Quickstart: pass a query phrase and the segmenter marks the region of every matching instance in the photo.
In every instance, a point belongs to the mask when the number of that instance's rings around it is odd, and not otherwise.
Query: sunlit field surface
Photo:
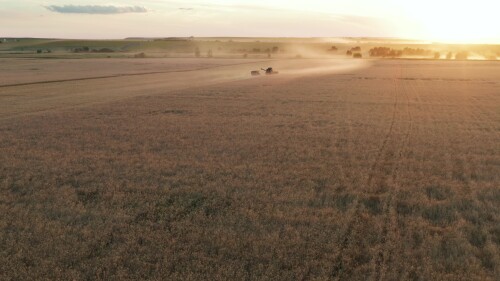
[[[384,60],[255,58],[247,59],[164,58],[160,59],[68,59],[4,58],[0,60],[0,278],[4,280],[126,280],[131,279],[186,280],[498,280],[500,273],[500,63],[491,61]],[[279,74],[252,78],[249,71],[273,65]]]

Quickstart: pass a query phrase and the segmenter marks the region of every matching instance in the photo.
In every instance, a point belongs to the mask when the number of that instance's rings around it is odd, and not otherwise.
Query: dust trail
[[[363,69],[371,66],[371,62],[366,60],[344,59],[326,59],[321,60],[313,59],[297,59],[295,60],[278,60],[269,62],[270,65],[262,67],[273,67],[275,71],[279,71],[279,75],[292,76],[302,76],[315,75],[332,74]]]
[[[46,81],[0,86],[0,120],[28,114],[38,114],[49,111],[54,111],[76,107],[82,107],[100,103],[111,102],[127,98],[150,95],[163,95],[190,88],[205,87],[216,84],[236,82],[255,78],[249,73],[253,70],[269,66],[274,67],[281,74],[264,77],[275,81],[312,75],[335,73],[353,70],[369,65],[360,60],[326,60],[300,59],[298,60],[275,60],[246,62],[229,65],[221,65],[188,70],[160,71],[156,72],[107,75],[106,77],[78,78]]]

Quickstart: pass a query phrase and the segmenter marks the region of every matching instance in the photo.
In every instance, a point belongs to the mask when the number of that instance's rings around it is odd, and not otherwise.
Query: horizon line
[[[52,37],[41,37],[21,36],[17,37],[10,36],[4,37],[0,36],[0,39],[29,39],[52,40],[89,40],[104,41],[119,40],[164,39],[190,39],[194,38],[211,39],[221,38],[232,39],[364,39],[371,40],[375,39],[386,40],[412,41],[416,42],[420,42],[423,44],[436,44],[459,45],[500,45],[500,42],[495,43],[489,42],[476,42],[472,43],[439,41],[423,39],[415,39],[399,37],[390,37],[368,36],[316,36],[311,37],[295,36],[152,36],[150,37],[134,36],[115,38],[74,38]]]

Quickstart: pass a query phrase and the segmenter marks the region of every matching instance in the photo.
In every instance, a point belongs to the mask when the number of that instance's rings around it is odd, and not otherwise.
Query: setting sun
[[[0,36],[17,36],[55,38],[59,37],[84,38],[122,38],[126,37],[203,36],[324,37],[393,37],[452,43],[500,43],[500,18],[497,14],[500,9],[500,2],[491,0],[461,1],[441,0],[403,1],[391,0],[381,1],[361,0],[339,1],[311,0],[307,1],[297,0],[251,0],[233,1],[227,0],[195,1],[191,0],[179,1],[139,1],[128,0],[119,5],[113,5],[113,2],[93,1],[83,3],[77,0],[65,0],[44,4],[29,4],[11,0],[0,0]]]
[[[498,15],[500,8],[500,2],[492,1],[479,0],[472,3],[468,1],[436,1],[424,0],[419,2],[405,3],[403,8],[409,19],[414,20],[421,32],[423,37],[430,40],[449,43],[499,43],[500,33],[498,29],[500,22]],[[407,33],[412,34],[413,30],[409,29]]]

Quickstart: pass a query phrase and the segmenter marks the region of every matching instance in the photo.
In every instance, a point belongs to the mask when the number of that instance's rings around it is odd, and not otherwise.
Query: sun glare
[[[493,1],[488,1],[478,0],[472,5],[468,2],[444,1],[432,1],[424,0],[417,5],[407,6],[406,8],[411,18],[420,26],[422,35],[428,39],[435,41],[449,43],[487,43],[496,42],[500,39],[500,35],[498,31],[498,18],[496,14],[500,8],[500,4]]]
[[[474,17],[473,15],[465,16],[452,15],[445,17],[437,17],[424,22],[425,32],[426,30],[431,40],[453,43],[483,43],[494,39],[494,35],[496,31],[494,26],[490,25],[479,17]]]

